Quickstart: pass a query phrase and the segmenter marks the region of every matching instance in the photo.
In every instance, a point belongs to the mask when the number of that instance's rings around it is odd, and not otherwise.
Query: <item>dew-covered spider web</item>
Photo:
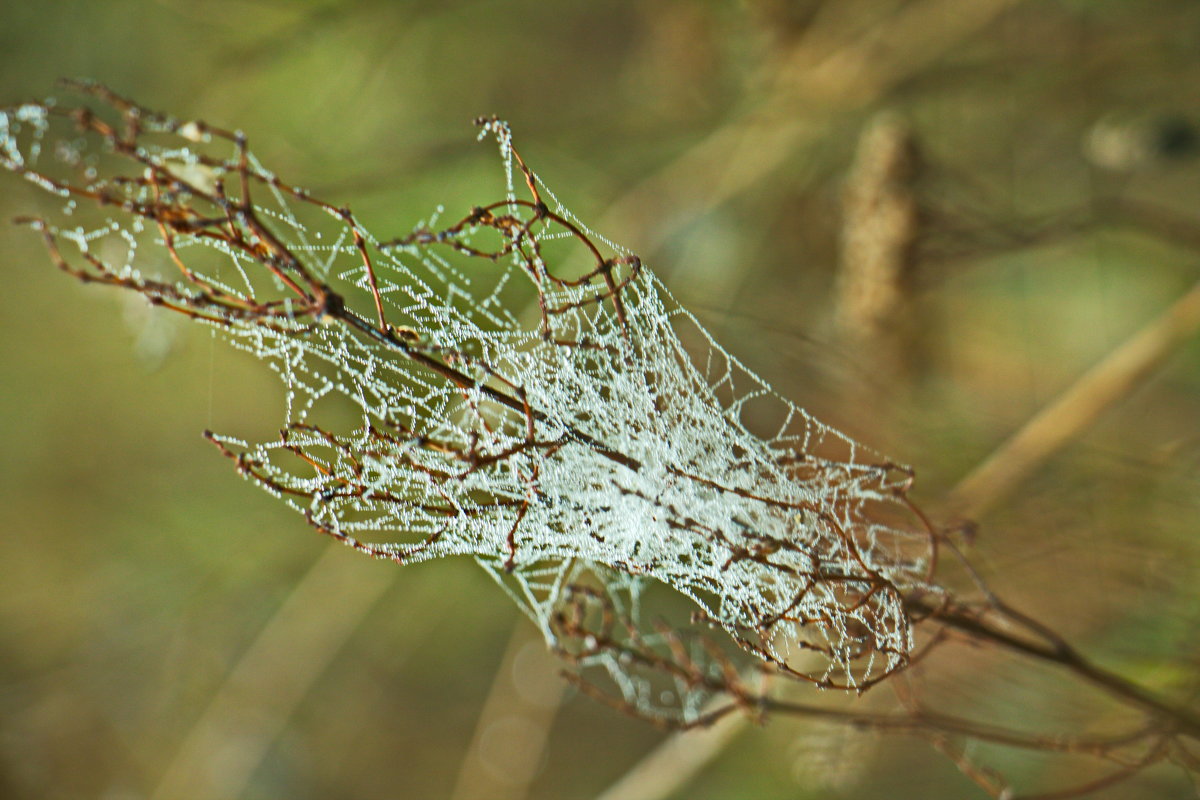
[[[929,582],[932,540],[904,496],[910,474],[786,401],[717,344],[637,257],[590,231],[568,211],[514,151],[506,125],[481,119],[481,135],[499,143],[502,184],[482,191],[486,203],[456,215],[441,211],[395,240],[376,239],[347,209],[313,198],[259,164],[240,133],[149,112],[99,86],[81,86],[97,109],[33,103],[0,112],[0,157],[4,167],[62,199],[52,215],[26,221],[42,234],[57,265],[80,279],[125,289],[213,328],[276,372],[287,392],[283,433],[257,442],[210,436],[241,472],[297,510],[313,527],[373,556],[408,563],[452,555],[475,557],[594,690],[638,713],[687,722],[746,662],[766,664],[823,686],[863,689],[907,664],[914,642],[903,595]]]

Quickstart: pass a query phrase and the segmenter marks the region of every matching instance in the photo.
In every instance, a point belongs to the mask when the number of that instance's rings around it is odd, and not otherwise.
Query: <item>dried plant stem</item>
[[[944,514],[970,519],[979,517],[1008,495],[1041,464],[1092,424],[1106,411],[1131,393],[1183,343],[1200,332],[1200,284],[1197,284],[1161,314],[1089,370],[1057,398],[1039,412],[965,477],[949,494],[943,505]]]
[[[818,702],[792,702],[747,688],[739,676],[729,674],[714,682],[686,661],[670,662],[665,666],[684,680],[709,683],[728,697],[723,704],[715,703],[683,730],[704,729],[740,711],[751,711],[757,718],[772,712],[843,724],[856,729],[921,736],[950,758],[963,773],[993,797],[1012,800],[1012,789],[998,773],[973,763],[955,740],[994,744],[1008,748],[1087,755],[1120,767],[1103,777],[1031,798],[1076,797],[1131,777],[1145,767],[1171,757],[1186,768],[1188,756],[1183,739],[1200,740],[1200,718],[1183,705],[1171,703],[1088,661],[1052,630],[1000,602],[983,587],[1002,623],[965,608],[936,608],[916,602],[909,605],[914,615],[925,615],[978,643],[995,645],[1007,651],[1052,663],[1148,715],[1142,724],[1114,735],[1096,736],[1034,733],[925,709],[913,696],[893,682],[905,710],[893,712],[858,710]],[[739,729],[731,728],[726,736],[702,744],[698,753],[687,759],[677,751],[684,746],[678,736],[643,762],[602,797],[630,800],[658,797],[679,787],[679,771],[669,772],[676,780],[660,778],[663,769],[698,771]],[[632,714],[635,710],[576,678],[574,682],[589,695]],[[653,654],[617,645],[613,648],[624,657],[654,659]],[[1021,630],[1022,634],[1009,633],[1006,624]],[[611,640],[599,646],[613,646]]]
[[[834,314],[838,335],[878,381],[881,377],[885,383],[905,378],[913,366],[914,320],[911,295],[920,217],[913,187],[919,159],[913,135],[906,125],[890,113],[882,113],[873,118],[861,136],[852,169],[843,192],[843,217]]]
[[[1016,434],[977,466],[950,493],[944,508],[964,517],[976,517],[1006,497],[1049,456],[1079,434],[1108,408],[1132,391],[1183,342],[1200,330],[1200,285],[1195,286],[1157,318],[1085,374],[1060,397],[1029,420]],[[720,721],[720,734],[709,736],[688,731],[674,733],[601,795],[602,800],[659,800],[684,786],[748,726],[744,715],[730,715]],[[1153,713],[1166,715],[1194,734],[1200,731],[1195,715],[1152,696],[1136,686],[1081,659],[1072,647],[1056,652],[1055,647],[1036,647],[998,630],[982,627],[980,621],[950,614],[940,619],[972,635],[1043,660],[1055,660],[1086,680]]]
[[[940,623],[977,641],[997,645],[1005,650],[1058,666],[1120,700],[1164,721],[1173,730],[1200,740],[1200,717],[1185,707],[1159,697],[1136,684],[1091,662],[1059,635],[1044,625],[1011,608],[993,596],[990,603],[1011,628],[1017,626],[1042,641],[1031,640],[1010,632],[975,613],[965,613],[956,609],[935,609],[919,602],[909,605],[917,613],[931,613]]]
[[[960,735],[975,741],[986,742],[1028,750],[1102,754],[1135,738],[1133,733],[1109,737],[1067,738],[1019,734],[1008,729],[984,724],[953,716],[924,711],[916,711],[909,713],[885,713],[859,712],[806,703],[796,703],[766,698],[762,705],[769,712],[835,721],[863,730],[906,733],[927,736],[931,733]],[[1139,728],[1137,735],[1143,734]]]

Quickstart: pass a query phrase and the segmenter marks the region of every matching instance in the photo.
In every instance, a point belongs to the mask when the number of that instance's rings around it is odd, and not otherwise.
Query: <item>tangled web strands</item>
[[[255,160],[242,134],[149,112],[99,86],[76,86],[99,102],[96,110],[32,103],[0,113],[0,157],[5,167],[64,199],[68,225],[32,218],[59,266],[82,280],[117,286],[209,325],[275,369],[287,389],[287,423],[278,439],[256,444],[209,435],[242,472],[292,505],[317,529],[370,554],[404,563],[457,554],[474,555],[540,626],[550,645],[630,707],[663,718],[692,719],[734,652],[820,684],[861,690],[906,664],[913,645],[903,594],[928,585],[934,550],[904,495],[910,475],[781,398],[716,344],[638,259],[584,228],[523,163],[502,122],[479,121],[499,143],[508,185],[505,198],[447,224],[433,218],[396,242],[377,241],[351,214],[281,180]],[[727,631],[736,649],[644,618],[643,597],[660,585],[672,587],[699,607],[691,622]],[[669,663],[666,690],[643,674]],[[156,263],[175,276],[149,274]]]

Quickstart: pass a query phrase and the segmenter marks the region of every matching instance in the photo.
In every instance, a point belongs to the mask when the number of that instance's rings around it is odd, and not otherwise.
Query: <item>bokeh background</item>
[[[581,219],[640,254],[729,350],[824,420],[918,468],[917,497],[932,508],[1007,436],[1198,281],[1200,163],[1193,158],[1200,121],[1200,6],[1189,0],[749,0],[356,2],[68,0],[0,3],[0,102],[53,95],[56,77],[94,77],[154,108],[246,130],[259,157],[280,174],[353,209],[381,238],[406,231],[441,203],[451,212],[497,198],[503,185],[493,147],[475,144],[471,118],[484,113],[509,119],[527,159]],[[281,395],[269,372],[200,331],[57,275],[31,232],[4,224],[0,229],[0,509],[0,796],[7,798],[591,798],[620,780],[664,735],[561,688],[531,631],[483,572],[464,559],[399,569],[336,547],[235,474],[200,436],[204,428],[262,438],[280,426]],[[1171,694],[1194,687],[1200,650],[1200,345],[1187,340],[981,515],[972,550],[997,588],[1110,666]],[[777,719],[731,736],[696,777],[664,795],[642,780],[642,798],[956,798],[980,795],[950,764],[918,741],[846,737],[800,720]],[[918,155],[887,190],[919,210],[904,257],[900,333],[866,343],[846,320],[846,236],[860,141],[884,125]],[[961,658],[933,683],[944,706],[1066,726],[1086,700],[1045,692],[1040,678],[976,654]],[[1186,778],[1157,768],[1104,797],[1189,797]],[[1071,776],[1061,766],[1028,757],[1000,762],[1022,786]],[[0,218],[12,218],[35,203],[32,188],[0,175]]]

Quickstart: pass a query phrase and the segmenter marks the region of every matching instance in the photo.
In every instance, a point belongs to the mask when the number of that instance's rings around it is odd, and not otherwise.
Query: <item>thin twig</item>
[[[1101,413],[1132,390],[1180,344],[1200,329],[1200,284],[1189,291],[1168,310],[1087,373],[1054,402],[1030,419],[1013,437],[985,459],[950,492],[946,507],[963,516],[974,517],[1007,497],[1043,460],[1085,429]],[[687,784],[701,768],[717,756],[746,726],[746,718],[738,716],[723,721],[721,737],[699,739],[697,732],[675,732],[600,796],[606,800],[659,800]],[[693,757],[681,757],[695,740],[698,751]]]

